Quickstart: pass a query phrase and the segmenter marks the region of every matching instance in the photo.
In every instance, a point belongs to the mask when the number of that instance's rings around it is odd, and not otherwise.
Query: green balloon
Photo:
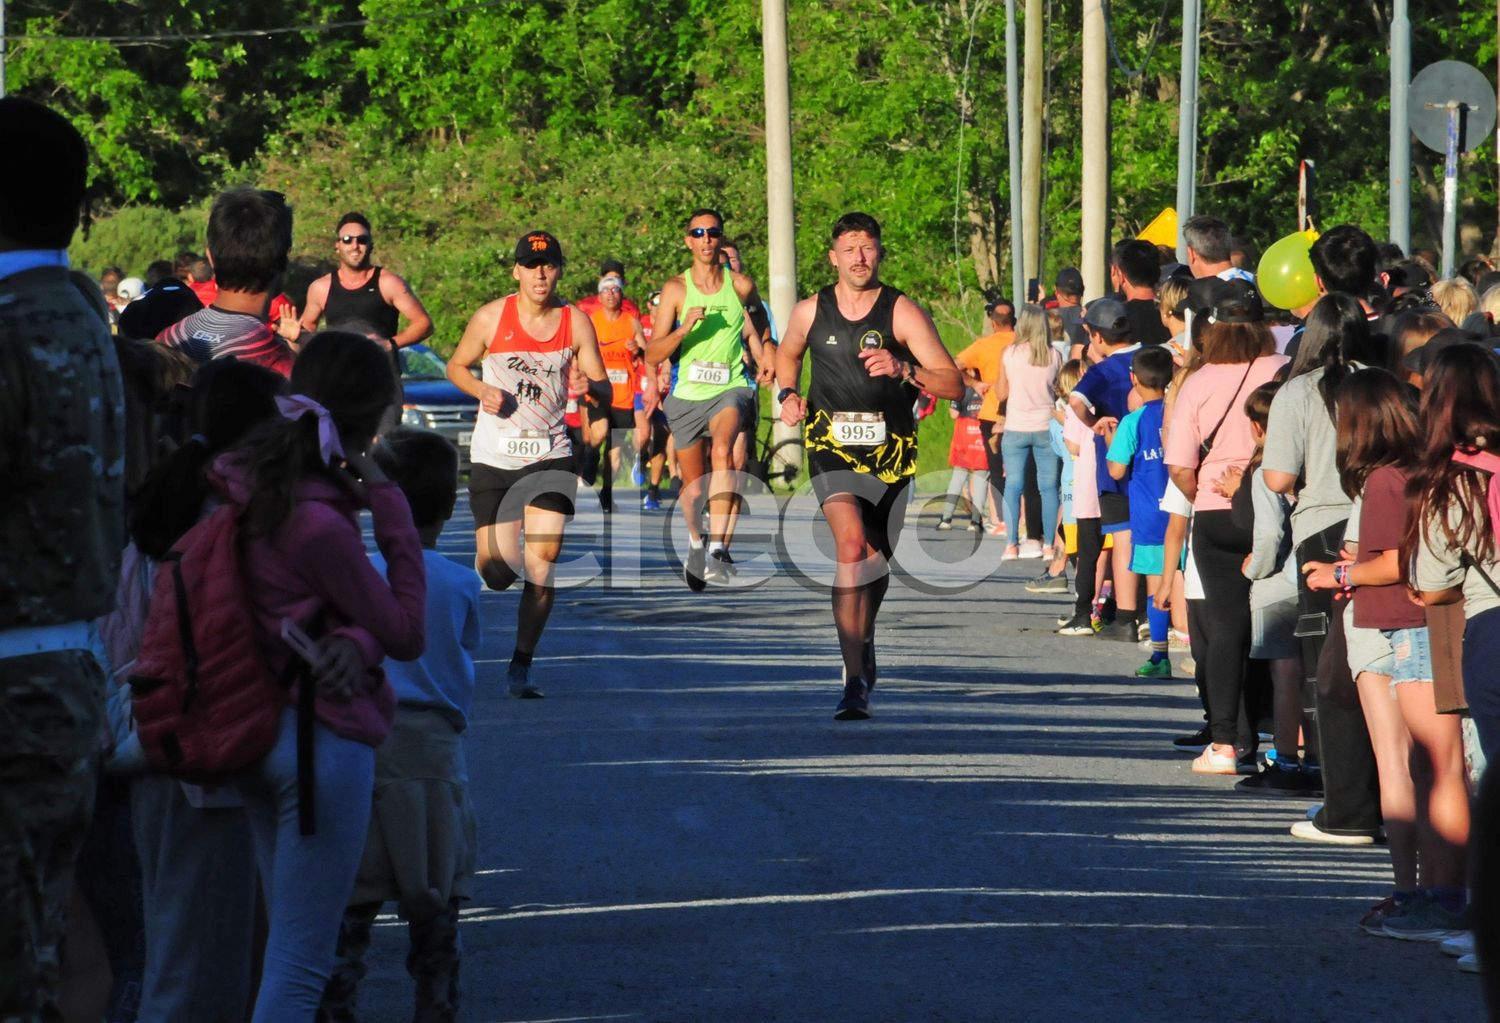
[[[1310,230],[1287,235],[1265,249],[1257,270],[1257,282],[1261,292],[1268,303],[1282,309],[1293,310],[1314,301],[1319,295],[1309,251],[1319,234],[1315,231]]]

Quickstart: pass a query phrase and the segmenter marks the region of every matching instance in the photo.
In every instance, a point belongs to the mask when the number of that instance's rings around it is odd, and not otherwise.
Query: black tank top
[[[324,313],[328,328],[340,328],[352,324],[366,324],[388,340],[398,333],[399,315],[396,309],[385,301],[380,292],[381,267],[375,266],[369,280],[359,288],[347,289],[342,286],[337,272],[330,274],[330,287]]]
[[[843,466],[873,473],[890,483],[915,471],[916,433],[914,402],[918,391],[893,377],[870,377],[858,353],[865,348],[883,348],[893,351],[900,360],[914,361],[907,348],[893,337],[893,309],[902,292],[885,284],[869,312],[860,321],[848,321],[839,311],[833,285],[818,292],[815,316],[807,335],[807,350],[811,359],[811,380],[807,397],[808,416],[804,442],[810,451],[836,454]],[[883,414],[887,440],[876,447],[853,447],[837,444],[832,435],[831,420],[837,413],[878,413]]]

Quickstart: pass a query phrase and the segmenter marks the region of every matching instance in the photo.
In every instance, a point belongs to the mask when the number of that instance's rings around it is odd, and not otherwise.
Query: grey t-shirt
[[[1297,493],[1297,500],[1291,516],[1293,545],[1299,545],[1315,534],[1348,518],[1353,503],[1342,489],[1336,464],[1336,427],[1328,412],[1318,385],[1325,371],[1319,369],[1287,381],[1276,394],[1270,407],[1263,461],[1264,470],[1305,475],[1305,484]]]
[[[1465,602],[1464,615],[1470,619],[1483,612],[1500,607],[1500,596],[1479,571],[1464,566],[1460,550],[1449,546],[1445,532],[1434,523],[1423,529],[1415,561],[1415,585],[1421,591],[1433,591],[1462,586]],[[1500,587],[1500,561],[1492,560],[1483,564],[1483,570],[1496,585]],[[1450,527],[1463,519],[1461,511],[1451,505],[1447,511]]]

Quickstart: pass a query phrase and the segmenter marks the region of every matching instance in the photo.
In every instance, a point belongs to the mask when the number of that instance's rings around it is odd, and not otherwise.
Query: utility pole
[[[763,18],[763,50],[767,161],[769,299],[775,323],[782,329],[788,324],[796,301],[796,267],[786,13],[784,0],[762,0]]]
[[[1006,28],[1005,32],[1006,60],[1007,137],[1008,142],[1012,283],[1012,300],[1018,307],[1025,299],[1025,278],[1023,237],[1025,221],[1022,210],[1021,179],[1020,122],[1018,96],[1018,68],[1015,25],[1015,0],[1006,0]]]
[[[1408,15],[1408,0],[1393,0],[1390,46],[1390,80],[1389,201],[1389,240],[1408,252],[1410,248],[1410,177],[1411,169],[1409,107],[1408,95],[1411,81],[1410,52],[1410,23]]]
[[[1108,202],[1110,165],[1108,57],[1102,0],[1083,0],[1082,121],[1081,125],[1083,166],[1081,197],[1082,214],[1080,268],[1085,284],[1085,300],[1105,294]]]
[[[1042,278],[1042,258],[1040,242],[1042,148],[1043,126],[1044,29],[1042,0],[1025,0],[1024,22],[1022,152],[1023,277],[1027,280]]]
[[[1183,0],[1181,59],[1179,90],[1179,120],[1177,197],[1178,235],[1176,243],[1178,260],[1186,264],[1187,253],[1181,226],[1194,214],[1196,185],[1196,155],[1198,128],[1198,72],[1200,41],[1199,0]]]

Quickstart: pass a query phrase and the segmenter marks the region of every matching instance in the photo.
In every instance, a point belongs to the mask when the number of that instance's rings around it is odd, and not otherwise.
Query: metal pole
[[[1185,263],[1187,259],[1186,245],[1182,233],[1182,226],[1194,214],[1198,123],[1198,110],[1199,0],[1183,0],[1183,31],[1179,88],[1179,122],[1177,195],[1178,235],[1176,244],[1178,259]]]
[[[1083,152],[1081,200],[1081,249],[1079,267],[1084,278],[1086,299],[1100,297],[1107,289],[1106,261],[1110,155],[1108,61],[1104,15],[1101,0],[1083,0],[1083,48],[1081,141]]]
[[[1411,168],[1408,96],[1411,78],[1410,55],[1411,30],[1408,15],[1408,0],[1394,0],[1390,45],[1390,96],[1389,187],[1389,239],[1406,253],[1410,247],[1410,178]]]
[[[1018,305],[1025,301],[1025,273],[1023,247],[1023,221],[1021,195],[1021,163],[1018,67],[1014,0],[1006,0],[1006,71],[1007,137],[1009,152],[1009,191],[1010,195],[1012,284],[1013,301]]]
[[[1044,45],[1043,38],[1044,24],[1042,0],[1025,0],[1024,18],[1022,152],[1023,267],[1025,280],[1042,279],[1041,224]]]
[[[768,297],[775,322],[785,329],[796,301],[796,261],[786,12],[784,0],[763,0],[763,51],[767,160],[768,240],[769,279]]]
[[[1464,105],[1456,101],[1450,101],[1446,106],[1449,116],[1445,162],[1443,204],[1443,243],[1441,261],[1441,277],[1447,279],[1453,277],[1456,260],[1458,183],[1459,125]]]

